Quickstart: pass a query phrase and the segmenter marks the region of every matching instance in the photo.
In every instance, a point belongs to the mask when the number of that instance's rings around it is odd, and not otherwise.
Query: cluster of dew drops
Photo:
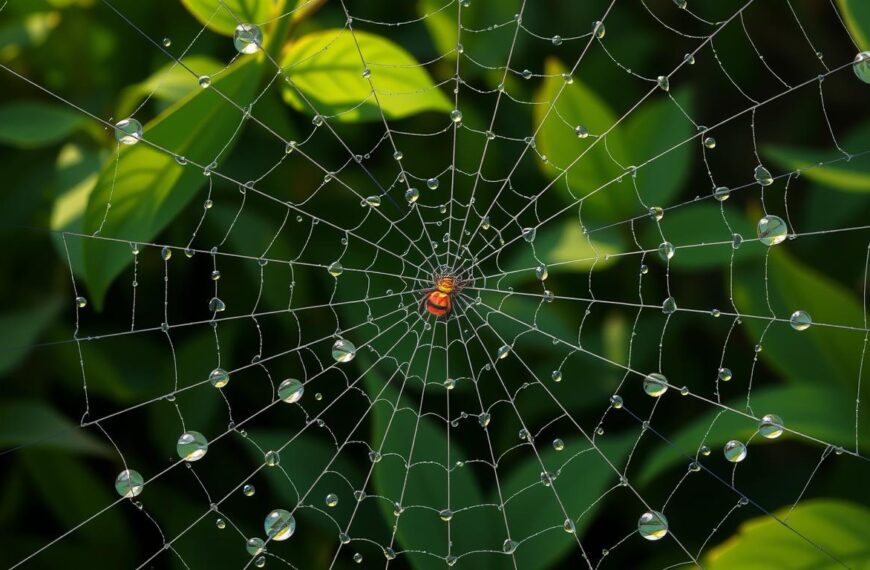
[[[291,511],[278,508],[268,513],[264,520],[264,533],[271,541],[285,541],[295,533],[296,522]],[[209,443],[205,435],[195,430],[188,430],[181,434],[175,444],[179,459],[189,463],[201,460],[207,454]],[[779,216],[767,214],[757,223],[757,240],[768,246],[776,246],[789,237],[787,223]],[[660,511],[650,510],[641,515],[637,523],[638,532],[645,540],[658,541],[668,534],[668,520]],[[254,24],[244,23],[237,26],[232,40],[239,54],[254,54],[262,47],[263,37],[260,28]],[[145,480],[137,470],[126,468],[115,478],[115,489],[122,498],[138,497],[145,488]],[[119,145],[135,145],[143,138],[144,128],[136,118],[128,117],[114,124],[115,137]],[[276,398],[288,404],[298,403],[304,395],[304,383],[292,377],[279,383]],[[651,397],[660,398],[671,386],[665,376],[658,371],[645,375],[642,384],[644,392]],[[783,434],[784,426],[782,418],[775,414],[766,414],[759,420],[757,434],[773,440]],[[352,342],[339,338],[332,345],[331,356],[336,363],[347,363],[354,359],[357,350]],[[747,445],[739,440],[730,440],[723,446],[723,456],[731,463],[740,463],[747,458]],[[246,551],[255,559],[255,567],[265,566],[265,541],[257,536],[246,540]],[[870,84],[870,52],[861,52],[855,58],[852,69],[861,81]],[[209,375],[208,380],[215,389],[222,389],[230,383],[231,372],[216,367]],[[806,311],[796,310],[789,319],[791,327],[799,331],[808,330],[813,320]],[[770,186],[775,177],[762,165],[757,165],[753,177],[760,186]],[[677,248],[666,240],[657,247],[658,254],[665,263],[674,258]],[[275,468],[280,462],[279,451],[269,450],[264,455],[264,465]],[[214,313],[224,312],[226,304],[216,296],[209,300],[208,309]],[[662,303],[662,311],[668,315],[678,310],[674,297],[669,297]],[[718,186],[712,194],[721,203],[729,198],[730,189]],[[343,271],[341,264],[335,261],[327,267],[329,274],[337,278]],[[503,543],[503,552],[513,554],[519,543],[509,538]],[[661,207],[651,207],[648,213],[657,222],[665,215]],[[724,367],[719,369],[717,379],[726,382],[732,379],[731,371]],[[325,496],[326,507],[338,506],[339,498],[334,492]],[[414,204],[421,194],[412,187],[405,195],[407,202]],[[615,393],[610,399],[611,408],[623,408],[623,398]],[[535,228],[522,228],[523,238],[530,243],[535,237]],[[462,122],[462,112],[455,108],[450,114],[451,121],[458,124]],[[548,277],[546,266],[536,267],[536,277],[543,281]],[[250,483],[241,486],[244,496],[254,496],[255,487]],[[197,83],[204,89],[211,87],[211,77],[200,76]],[[74,303],[79,310],[88,306],[86,297],[77,296]],[[365,199],[368,206],[380,206],[380,196],[372,196]],[[563,526],[567,533],[575,532],[574,521],[567,518]],[[707,136],[702,143],[709,149],[716,148],[715,138]],[[741,234],[734,234],[732,244],[735,250],[744,242]],[[507,357],[511,347],[501,346],[497,354],[499,359]],[[550,484],[556,475],[542,472],[542,484]],[[486,429],[490,422],[489,414],[483,413],[478,422]],[[597,21],[593,27],[599,37],[604,35],[604,25]],[[657,81],[661,89],[668,90],[668,79],[662,75]],[[560,438],[553,441],[554,450],[561,451],[566,447]],[[163,248],[160,255],[167,262],[171,256],[171,249]],[[427,186],[434,191],[438,186],[438,179],[427,180]],[[701,471],[701,464],[694,460],[689,467],[690,471]],[[701,455],[709,456],[712,450],[704,444],[699,450]],[[450,520],[453,513],[442,511],[438,514],[442,520]],[[554,371],[551,378],[558,383],[562,378],[562,371]],[[227,526],[223,518],[216,518],[216,525],[220,530]],[[353,560],[360,564],[363,559],[361,553],[354,553]],[[182,166],[188,163],[183,156],[176,156],[176,161]],[[388,559],[395,557],[395,552],[389,548],[384,551]],[[162,45],[167,49],[171,44],[170,38],[163,38]],[[343,533],[339,539],[346,545],[351,539]],[[211,278],[217,282],[221,273],[214,271]],[[586,134],[585,128],[578,127],[578,137]],[[688,388],[679,388],[681,395],[689,395]],[[674,0],[679,5],[685,8],[686,0]],[[470,6],[470,0],[461,0],[464,7]],[[291,141],[288,145],[288,153],[296,145]],[[711,314],[717,318],[721,313],[714,309]],[[647,273],[647,266],[641,265],[641,273]],[[448,389],[453,388],[453,381],[447,380]],[[529,433],[521,433],[521,438],[530,438]],[[749,501],[741,497],[741,505]],[[134,255],[138,254],[138,247],[134,247]],[[370,76],[365,69],[362,76]]]

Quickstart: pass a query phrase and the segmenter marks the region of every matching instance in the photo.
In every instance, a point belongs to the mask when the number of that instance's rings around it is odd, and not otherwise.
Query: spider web
[[[853,74],[855,44],[833,3],[815,5],[816,23],[789,2],[779,8],[803,74],[786,74],[764,56],[757,38],[769,24],[754,19],[754,0],[713,7],[667,2],[589,2],[569,21],[530,21],[525,0],[490,9],[484,0],[423,3],[419,17],[391,21],[372,3],[339,0],[340,30],[297,63],[327,61],[338,45],[352,45],[371,92],[364,100],[325,110],[267,50],[269,25],[305,10],[313,0],[257,25],[265,35],[212,73],[197,70],[185,57],[211,33],[206,25],[182,47],[168,46],[123,8],[104,0],[95,9],[113,12],[135,49],[149,49],[220,98],[236,117],[218,154],[201,161],[149,140],[150,124],[131,142],[157,150],[207,180],[195,203],[152,242],[119,232],[111,217],[124,207],[109,196],[97,231],[59,233],[75,306],[75,333],[59,350],[75,350],[85,394],[81,430],[96,431],[112,446],[115,473],[133,469],[144,478],[136,493],[93,508],[93,515],[46,539],[13,567],[38,564],[42,553],[72,539],[110,510],[130,510],[148,554],[137,565],[200,566],[210,540],[238,542],[238,559],[220,561],[228,567],[299,566],[297,558],[315,549],[323,567],[343,567],[355,562],[418,567],[530,568],[567,563],[587,569],[618,565],[620,551],[643,550],[656,568],[698,564],[726,528],[749,516],[767,516],[841,566],[849,565],[757,498],[764,481],[779,481],[793,510],[812,490],[813,479],[829,462],[848,464],[856,486],[867,468],[862,450],[860,397],[868,334],[866,314],[813,319],[809,332],[791,312],[808,309],[778,305],[770,290],[794,277],[781,249],[801,260],[818,252],[801,245],[821,241],[851,267],[866,301],[868,251],[838,248],[842,234],[866,232],[870,225],[819,226],[811,215],[789,211],[789,191],[814,169],[865,160],[870,149],[841,144],[841,134],[854,119],[834,112],[843,98],[860,97],[861,84]],[[833,440],[821,426],[781,412],[760,352],[786,335],[828,335],[848,360],[855,400],[828,399],[825,385],[806,390],[807,409],[833,405],[855,435],[849,446]],[[415,65],[441,82],[409,93],[379,89],[379,79],[408,66],[386,62],[367,52],[366,34],[378,33],[402,46],[434,20],[455,26],[445,49]],[[791,171],[774,170],[758,148],[769,126],[791,118],[789,104],[825,124],[835,156]],[[86,243],[130,254],[133,263],[107,295],[105,309],[131,312],[129,330],[106,330],[88,301],[76,255]],[[103,373],[90,364],[96,345],[125,359],[141,359],[150,395],[121,408],[93,395]],[[660,202],[652,173],[667,156],[684,152],[701,168],[710,186]],[[611,122],[563,102],[580,83],[603,96],[626,90],[641,94]],[[657,70],[632,52],[631,31],[608,25],[619,11],[658,32],[669,47]],[[312,121],[295,141],[257,112],[282,91]],[[405,122],[385,111],[384,100],[424,98],[434,91],[449,94],[450,110]],[[420,302],[443,272],[461,279],[450,317],[438,319],[420,310]],[[222,91],[222,78],[258,57],[273,75],[249,97]],[[697,66],[719,70],[721,100],[694,104],[685,91]],[[159,377],[134,340],[141,335],[161,337],[173,374]],[[78,110],[114,134],[117,123],[3,65],[5,72]],[[201,430],[209,442],[203,459],[185,462],[174,453],[178,433]],[[295,520],[289,542],[264,533],[262,520],[274,509],[285,509]],[[652,107],[679,115],[660,133],[632,120]],[[658,541],[644,541],[637,521],[645,512],[668,517]],[[785,441],[766,446],[762,415],[783,413]],[[687,355],[699,341],[721,348],[721,358],[698,369]],[[650,153],[628,162],[619,137],[657,140]],[[565,66],[524,57],[523,46],[550,43]],[[719,308],[698,306],[693,289],[715,287],[723,283]],[[747,166],[738,173],[717,169],[717,153],[738,152]],[[145,443],[136,427],[156,416],[166,441]],[[711,281],[675,275],[712,255]],[[201,496],[199,512],[174,513],[171,496]],[[570,132],[579,148],[548,147],[545,130]],[[669,219],[705,219],[703,235],[675,231]],[[305,390],[290,404],[278,396],[284,379],[298,379]],[[783,222],[773,246],[755,228],[761,218]],[[823,47],[813,40],[816,26],[836,27],[839,44]],[[742,38],[743,54],[721,53],[716,42],[726,35]],[[250,168],[240,173],[223,168],[231,152],[249,155]],[[248,24],[222,0],[215,0],[213,17]],[[649,456],[688,466],[684,473],[649,468]],[[611,298],[614,283],[637,283],[636,298]],[[746,449],[746,460],[729,463],[722,457],[723,443]],[[745,84],[748,67],[762,69],[765,85]],[[510,158],[507,172],[488,169],[494,153]],[[144,118],[157,86],[128,117]],[[126,149],[120,142],[108,166],[117,172]],[[148,462],[141,446],[153,445],[164,464]],[[210,243],[200,230],[213,223],[223,236]],[[702,437],[680,437],[682,426],[694,426]],[[365,127],[344,120],[372,112]],[[214,293],[203,298],[197,288],[211,279]],[[311,442],[324,442],[335,452],[320,455]],[[608,181],[590,186],[587,177],[604,172]],[[216,390],[214,369],[230,379]],[[782,456],[782,473],[766,471]],[[532,125],[517,119],[532,108]],[[204,419],[217,407],[220,423]]]

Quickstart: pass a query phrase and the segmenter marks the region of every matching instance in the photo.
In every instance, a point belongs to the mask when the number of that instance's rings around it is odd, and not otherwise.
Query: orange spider
[[[435,287],[427,292],[421,301],[421,307],[424,306],[429,313],[438,317],[446,317],[452,311],[453,305],[452,294],[460,289],[457,282],[453,276],[449,275],[438,275],[435,280]]]

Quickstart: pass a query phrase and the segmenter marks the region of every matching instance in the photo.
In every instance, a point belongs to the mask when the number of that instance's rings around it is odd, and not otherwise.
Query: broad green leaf
[[[118,105],[118,116],[123,117],[128,115],[146,97],[150,96],[154,99],[165,104],[175,102],[200,88],[196,81],[192,81],[191,71],[176,62],[169,62],[142,82],[128,87],[122,92],[121,99]],[[213,74],[225,66],[209,56],[191,56],[183,59],[183,64],[200,76]]]
[[[832,390],[826,386],[791,385],[753,390],[751,405],[758,415],[772,413],[781,416],[787,428],[845,448],[854,448],[855,442],[854,414],[843,412],[854,409],[854,394]],[[735,439],[745,441],[757,431],[757,425],[755,421],[737,413],[711,408],[705,415],[691,423],[683,425],[675,435],[668,435],[674,446],[660,446],[645,464],[639,476],[642,485],[652,481],[665,470],[681,464],[685,467],[703,443],[717,452],[728,440]],[[791,439],[811,445],[817,444],[786,430],[778,440]],[[732,409],[744,410],[746,403],[745,395],[725,403]],[[774,444],[775,441],[758,437],[753,440],[752,446]],[[728,384],[720,384],[720,389],[726,394],[733,393]],[[864,417],[862,433],[866,433],[869,420]],[[737,377],[731,382],[741,382]]]
[[[77,111],[58,104],[35,101],[17,101],[0,106],[0,143],[23,148],[34,148],[51,145],[67,137],[86,122],[86,117]]]
[[[870,4],[863,0],[837,0],[840,14],[845,22],[849,31],[862,50],[870,50]]]
[[[101,165],[100,154],[82,146],[71,143],[62,148],[58,156],[55,174],[55,195],[50,220],[51,230],[75,233],[81,233],[83,225],[83,218],[89,198],[97,182]],[[53,232],[52,239],[62,263],[67,262],[67,250],[74,273],[79,277],[84,277],[83,253],[83,243],[85,238],[70,235],[66,237],[66,249],[64,245],[64,235]]]
[[[778,321],[772,324],[765,335],[760,357],[770,363],[789,382],[797,381],[815,384],[822,381],[829,387],[839,387],[853,394],[856,385],[864,334],[859,331],[815,325],[804,331],[793,330],[788,322]],[[816,323],[825,323],[863,327],[863,309],[852,293],[839,284],[793,258],[787,251],[787,245],[782,244],[770,252],[767,280],[771,305],[780,319],[787,319],[796,310],[807,310]],[[764,288],[765,280],[763,263],[735,267],[733,289],[736,306],[743,315],[769,316]],[[764,319],[745,317],[743,323],[753,341],[757,343],[768,321]]]
[[[565,450],[557,452],[550,446],[539,452],[541,461],[527,448],[512,453],[523,453],[527,456],[502,482],[502,496],[510,498],[505,507],[513,541],[522,541],[515,553],[518,568],[529,569],[553,568],[566,553],[577,548],[576,537],[564,531],[565,512],[575,523],[577,536],[582,537],[586,529],[594,520],[597,511],[604,503],[600,498],[607,489],[617,484],[619,475],[607,462],[605,456],[618,470],[637,437],[631,434],[602,437],[595,442],[602,453],[595,451],[585,439],[565,440]],[[550,473],[558,473],[552,488],[544,486],[541,480],[541,462]],[[493,493],[489,501],[498,505],[498,495]],[[564,510],[557,501],[553,488],[557,491]],[[498,530],[504,535],[503,523]]]
[[[559,225],[551,224],[538,229],[533,243],[535,255],[547,266],[550,273],[587,271],[594,266],[596,270],[603,269],[615,263],[617,258],[608,256],[624,251],[625,246],[620,235],[613,233],[593,239],[583,233],[579,224],[573,221]],[[504,271],[513,271],[521,269],[529,269],[523,276],[535,279],[535,268],[538,264],[531,252],[531,247],[517,251],[504,266]]]
[[[151,241],[183,208],[195,195],[207,179],[197,167],[179,165],[172,155],[158,150],[143,142],[121,149],[117,164],[114,158],[107,162],[90,197],[85,217],[84,230],[88,233],[96,232],[102,226],[102,235],[133,241]],[[200,164],[209,164],[227,153],[227,142],[232,143],[241,119],[241,112],[214,91],[218,91],[242,107],[250,103],[258,84],[263,63],[252,58],[242,60],[215,80],[212,88],[197,91],[174,105],[145,126],[143,138]],[[112,282],[132,260],[129,249],[121,244],[94,239],[84,243],[84,259],[90,296],[96,308],[101,309],[105,294]],[[107,214],[106,206],[110,201],[112,205]]]
[[[274,13],[276,4],[275,0],[223,0],[219,2],[211,0],[181,0],[183,5],[195,16],[198,21],[216,33],[228,36],[232,36],[239,22],[259,24],[266,22]]]
[[[733,252],[735,263],[761,257],[767,248],[758,242],[748,242],[735,251],[732,247],[732,233],[739,233],[744,236],[751,236],[755,229],[739,209],[729,207],[726,201],[724,208],[724,214],[731,227],[730,232],[724,220],[719,203],[709,200],[701,203],[685,205],[670,211],[666,211],[658,226],[651,220],[645,221],[640,241],[646,249],[655,249],[664,239],[674,244],[676,252],[670,263],[671,270],[707,270],[715,268],[726,268],[730,265]],[[657,255],[654,253],[648,256],[660,261]]]
[[[354,31],[355,37],[346,29],[329,29],[308,34],[291,44],[285,51],[281,64],[291,80],[321,115],[333,115],[341,113],[336,119],[343,121],[381,120],[378,103],[372,95],[369,81],[362,76],[363,66],[359,51],[363,53],[371,73],[371,79],[386,119],[402,118],[425,111],[447,112],[452,109],[452,103],[434,84],[428,73],[409,52],[386,38],[365,32]],[[290,84],[284,84],[283,91],[285,100],[298,110],[308,113],[313,112]]]
[[[29,354],[32,344],[36,342],[40,334],[56,315],[60,307],[60,301],[56,298],[47,298],[42,304],[22,310],[0,314],[0,346],[4,347],[0,354],[0,374],[10,371]],[[69,299],[70,307],[73,299]]]
[[[62,415],[58,411],[46,404],[38,401],[20,400],[0,403],[0,447],[6,449],[18,446],[48,448],[71,452],[89,454],[107,454],[107,448],[88,432]]]
[[[614,125],[618,118],[605,101],[576,78],[572,84],[566,84],[560,74],[570,71],[560,61],[550,58],[546,61],[545,72],[548,76],[535,97],[534,124],[543,124],[537,138],[537,145],[540,153],[547,156],[549,162],[543,166],[547,174],[555,177],[576,160],[567,175],[567,182],[570,187],[572,200],[586,195],[623,173],[613,158],[625,165],[629,164],[626,142],[620,129],[615,129],[603,140],[593,136],[578,138],[573,130],[575,126],[582,125],[593,135],[602,134]],[[616,188],[607,188],[584,201],[584,213],[609,218],[616,216],[623,217],[632,208],[636,209],[637,201],[633,188],[625,181]],[[543,119],[551,103],[563,87],[554,109]],[[557,184],[564,193],[565,176]],[[583,158],[575,160],[584,153]]]
[[[847,192],[862,193],[870,192],[870,164],[863,158],[848,161],[841,160],[819,168],[818,163],[844,158],[842,154],[835,150],[777,146],[770,146],[763,150],[764,154],[783,168],[790,171],[800,169],[802,176],[836,190]],[[866,123],[853,130],[842,141],[843,149],[856,152],[866,150],[870,144],[870,123]]]
[[[417,417],[419,391],[406,388],[400,400],[398,387],[405,378],[399,373],[385,389],[373,410],[373,433],[370,440],[376,449],[386,437],[383,449],[383,458],[374,468],[373,479],[376,492],[392,501],[398,501],[404,488],[402,504],[406,507],[398,522],[396,538],[414,568],[439,569],[444,568],[448,542],[447,525],[440,519],[437,511],[448,506],[446,462],[448,443],[445,424],[429,416]],[[455,467],[455,463],[467,459],[460,442],[454,437],[450,443],[450,506],[454,513],[451,523],[452,554],[456,556],[482,550],[497,550],[505,537],[496,531],[501,515],[492,504],[486,507],[483,493],[470,467]],[[476,568],[493,568],[493,556],[476,552],[461,559]],[[379,393],[386,379],[373,371],[366,375],[366,387],[372,398]],[[425,391],[425,398],[444,398],[445,392],[441,386],[430,385]],[[394,520],[392,502],[380,501],[386,520]],[[418,551],[429,551],[442,559],[424,555]],[[402,456],[413,464],[409,473]],[[426,358],[421,350],[416,358]],[[393,405],[400,410],[393,416]],[[406,472],[409,476],[404,486]]]
[[[870,509],[860,505],[832,499],[820,499],[803,502],[792,511],[789,506],[774,513],[781,521],[787,517],[788,527],[769,516],[763,516],[744,522],[730,539],[710,551],[704,563],[704,568],[711,570],[767,570],[774,568],[781,570],[820,570],[848,568],[857,570],[870,568],[870,543],[867,539],[867,530],[870,525]]]

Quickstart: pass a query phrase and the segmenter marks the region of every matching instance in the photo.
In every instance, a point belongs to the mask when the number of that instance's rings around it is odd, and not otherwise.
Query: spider
[[[434,287],[426,292],[425,296],[421,299],[420,306],[425,308],[429,313],[437,317],[445,317],[449,315],[453,308],[453,302],[452,295],[459,292],[463,285],[453,276],[449,274],[445,275],[438,274],[434,280]]]

